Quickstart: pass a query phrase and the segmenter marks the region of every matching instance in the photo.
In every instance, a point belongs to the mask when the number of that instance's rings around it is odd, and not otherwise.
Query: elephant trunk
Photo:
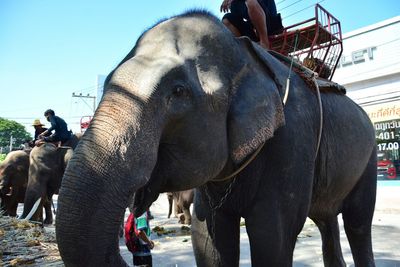
[[[59,194],[56,224],[56,234],[60,254],[66,266],[127,266],[119,253],[118,236],[120,227],[130,196],[148,181],[156,161],[158,144],[154,139],[157,134],[153,132],[146,132],[146,126],[140,125],[143,116],[131,114],[140,114],[143,105],[136,99],[128,104],[126,95],[117,92],[113,93],[109,90],[102,101],[89,128],[76,148],[65,172]]]

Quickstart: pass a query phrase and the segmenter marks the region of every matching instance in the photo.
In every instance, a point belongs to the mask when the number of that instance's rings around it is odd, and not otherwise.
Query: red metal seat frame
[[[271,49],[286,56],[294,57],[301,61],[305,58],[312,58],[317,59],[330,69],[330,74],[328,78],[331,81],[343,50],[342,41],[342,35],[340,22],[337,19],[321,6],[318,3],[315,7],[315,17],[285,28],[281,34],[270,36]],[[318,68],[317,66],[312,70],[321,74],[323,67]],[[298,40],[295,48],[296,39]]]

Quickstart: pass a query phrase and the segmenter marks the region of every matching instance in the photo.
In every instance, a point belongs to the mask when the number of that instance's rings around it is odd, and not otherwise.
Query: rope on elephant
[[[337,83],[318,77],[318,74],[307,67],[298,62],[294,61],[293,57],[290,58],[272,50],[268,50],[268,54],[269,53],[277,59],[284,64],[288,66],[293,65],[293,71],[297,73],[309,87],[310,88],[316,90],[320,90],[320,92],[335,93],[345,95],[346,91],[345,87]],[[313,82],[315,78],[317,83]],[[318,85],[318,88],[315,86]]]
[[[320,87],[318,79],[318,74],[305,66],[296,63],[296,71],[299,75],[311,88],[315,88],[317,95],[318,104],[319,110],[319,117],[320,117],[318,133],[317,138],[316,153],[315,151],[314,161],[317,158],[319,150],[322,135],[323,125],[323,112],[321,96],[320,91]],[[290,64],[288,76],[286,84],[286,88],[283,100],[283,105],[285,105],[289,94],[290,84],[290,80],[293,66],[294,62],[294,56],[292,56],[290,60]],[[338,91],[345,94],[346,90],[341,86],[335,83],[331,82],[319,82],[329,88],[334,88]],[[289,59],[289,58],[281,55],[273,51],[272,56],[273,55],[287,64]],[[294,46],[293,55],[297,49],[297,44],[299,33],[297,31]]]
[[[291,60],[289,69],[288,76],[286,83],[286,88],[283,99],[283,105],[286,105],[287,99],[289,94],[290,86],[290,81],[292,69],[294,61],[294,57],[292,57]],[[299,33],[297,31],[293,50],[293,54],[297,49],[297,44]]]
[[[319,86],[317,80],[315,76],[313,80],[314,81],[317,93],[318,102],[320,117],[319,128],[318,133],[316,150],[314,160],[318,159],[317,158],[320,146],[321,138],[322,138],[323,122],[323,112],[322,103]]]

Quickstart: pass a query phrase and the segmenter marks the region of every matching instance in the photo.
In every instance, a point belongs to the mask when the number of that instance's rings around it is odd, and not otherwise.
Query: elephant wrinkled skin
[[[41,145],[34,147],[31,152],[30,155],[29,176],[25,195],[23,212],[20,218],[26,218],[32,209],[36,201],[40,198],[42,199],[38,209],[30,219],[36,221],[42,221],[42,205],[49,206],[46,209],[46,217],[45,224],[51,224],[53,219],[50,205],[53,194],[57,194],[60,187],[63,174],[69,160],[72,156],[73,150],[69,147],[57,147],[50,143],[45,143]]]
[[[4,161],[0,165],[0,186],[1,208],[5,213],[5,215],[16,216],[16,214],[18,203],[23,203],[24,198],[27,184],[28,180],[29,158],[29,151],[24,151],[20,150],[8,153]]]
[[[27,188],[29,173],[29,164],[30,166],[29,158],[31,149],[25,150],[13,151],[9,153],[4,161],[0,165],[0,187],[1,205],[1,209],[5,211],[5,215],[16,216],[17,212],[18,203],[24,203]],[[52,219],[51,202],[46,200],[43,204],[46,213],[46,217],[44,221],[45,224],[52,223]],[[42,221],[43,219],[41,208],[35,218],[36,221]]]
[[[137,212],[145,210],[158,196],[159,192],[178,191],[199,187],[195,197],[195,213],[192,220],[192,240],[198,266],[238,266],[240,217],[245,218],[251,249],[252,266],[291,266],[296,239],[308,215],[317,223],[322,235],[325,266],[345,266],[340,248],[337,215],[341,212],[356,266],[374,266],[371,239],[371,222],[374,208],[376,188],[376,154],[374,130],[365,112],[346,96],[332,93],[322,93],[324,121],[320,149],[316,151],[320,122],[316,95],[297,74],[292,74],[291,90],[285,108],[282,103],[288,68],[247,38],[234,38],[215,16],[202,12],[190,12],[161,22],[144,33],[139,39],[133,49],[106,79],[104,95],[91,123],[77,147],[65,173],[60,191],[56,226],[58,247],[66,266],[127,266],[119,254],[118,231],[131,195],[141,190]],[[216,181],[232,172],[265,142],[257,157],[233,180],[218,182]]]

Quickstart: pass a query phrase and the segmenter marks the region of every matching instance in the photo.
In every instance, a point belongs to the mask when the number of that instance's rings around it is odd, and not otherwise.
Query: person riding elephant
[[[134,213],[140,216],[161,193],[199,188],[195,195],[194,212],[192,219],[192,241],[198,266],[239,266],[240,218],[244,217],[250,245],[252,266],[292,266],[296,240],[308,216],[315,221],[321,233],[325,266],[345,266],[341,251],[337,215],[341,213],[356,266],[374,266],[371,238],[371,228],[376,192],[376,149],[374,129],[366,113],[349,98],[339,91],[329,92],[330,85],[319,94],[296,73],[291,73],[290,90],[285,98],[289,68],[247,37],[235,38],[217,18],[206,12],[192,11],[160,22],[143,33],[132,50],[108,76],[104,85],[104,94],[91,122],[75,151],[64,174],[58,200],[56,231],[59,252],[66,266],[127,266],[119,253],[118,232],[131,196],[141,191]]]
[[[228,12],[223,16],[222,21],[224,24],[236,37],[245,36],[256,42],[266,49],[270,49],[269,36],[281,33],[283,29],[281,18],[279,13],[277,13],[275,2],[274,0],[224,0],[221,5],[220,10],[222,12]]]
[[[5,215],[13,216],[17,216],[18,203],[24,203],[24,202],[28,180],[29,166],[29,160],[30,150],[19,150],[8,153],[4,161],[0,163],[0,188],[1,210],[5,212]],[[46,224],[52,220],[51,202],[47,201],[43,203],[46,214],[50,214],[50,217],[45,217],[44,223]]]
[[[51,203],[53,195],[58,193],[64,171],[73,153],[73,149],[70,147],[57,147],[51,143],[45,143],[34,147],[30,153],[29,176],[24,201],[24,208],[21,217],[22,218],[30,219],[36,221],[42,221],[42,210],[41,206],[47,203]],[[53,220],[51,210],[46,209],[46,217],[45,224],[51,224]]]
[[[61,142],[61,145],[65,145],[64,144],[71,139],[72,133],[72,132],[68,130],[68,127],[66,122],[61,118],[55,115],[55,112],[51,109],[49,109],[44,112],[44,115],[49,122],[51,123],[51,127],[45,131],[38,135],[39,139],[43,140],[46,142]],[[47,137],[45,136],[50,133],[53,133],[49,136]],[[54,133],[51,132],[54,130]]]
[[[35,119],[32,125],[33,126],[35,130],[34,135],[34,139],[31,141],[29,141],[29,147],[33,148],[34,147],[37,140],[39,140],[39,135],[43,133],[48,129],[44,127],[43,128],[44,124],[41,123],[39,119]],[[44,137],[47,137],[51,135],[51,132],[48,132],[44,134]]]

